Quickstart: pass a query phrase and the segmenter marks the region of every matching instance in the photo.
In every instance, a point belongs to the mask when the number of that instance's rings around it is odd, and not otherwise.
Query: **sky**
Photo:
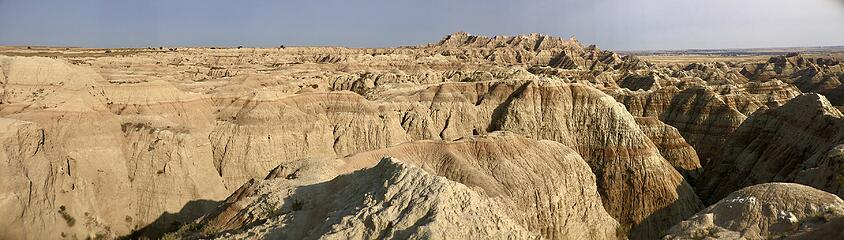
[[[615,50],[720,49],[729,48],[827,46],[844,46],[844,0],[557,0],[516,1],[494,0],[473,1],[467,0],[328,0],[242,1],[202,0],[168,1],[164,0],[130,1],[84,0],[0,0],[0,45],[34,45],[90,47],[211,46],[275,47],[279,45],[298,46],[394,47],[436,42],[449,33],[464,31],[476,35],[515,35],[535,32],[567,38],[573,36],[585,44],[597,44],[600,48]]]

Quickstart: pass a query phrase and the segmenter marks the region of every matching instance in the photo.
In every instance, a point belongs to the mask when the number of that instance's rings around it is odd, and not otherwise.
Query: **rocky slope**
[[[775,80],[766,82],[747,82],[739,81],[735,83],[728,81],[720,83],[703,81],[699,78],[667,80],[662,87],[651,89],[647,91],[632,91],[626,88],[611,90],[604,90],[626,106],[629,112],[635,116],[646,117],[654,117],[676,128],[687,142],[699,153],[701,164],[706,165],[711,159],[734,133],[741,123],[751,114],[759,110],[778,106],[801,93],[794,85]],[[717,76],[717,72],[712,74]]]
[[[696,193],[712,202],[739,188],[764,181],[795,181],[837,193],[836,176],[834,126],[815,131],[826,118],[805,110],[761,127],[763,115],[778,115],[782,105],[805,91],[818,91],[836,100],[841,88],[830,78],[843,76],[835,59],[791,56],[750,64],[723,62],[657,65],[633,56],[623,56],[569,39],[536,34],[488,37],[455,32],[436,43],[410,47],[375,49],[311,47],[219,49],[197,48],[160,49],[64,50],[3,50],[0,56],[0,159],[0,238],[28,239],[106,237],[156,237],[190,223],[220,207],[231,207],[233,199],[245,204],[256,186],[264,186],[263,193],[288,202],[290,194],[271,190],[313,188],[314,194],[350,184],[355,179],[391,183],[386,186],[357,185],[356,192],[410,191],[403,199],[424,202],[425,209],[455,212],[444,219],[413,215],[405,221],[433,221],[443,229],[455,223],[454,218],[481,217],[470,225],[486,231],[454,234],[494,234],[498,226],[521,237],[653,239],[704,207]],[[275,216],[260,216],[270,224],[260,227],[233,225],[230,237],[288,232],[297,236],[317,237],[322,234],[280,227],[288,222]],[[347,232],[334,237],[368,237],[381,230],[399,236],[441,236],[439,231],[419,229],[407,231],[364,225],[352,229],[367,229],[369,235]],[[357,207],[381,211],[411,211],[414,205],[392,206],[369,202],[362,205],[329,204],[331,211]],[[795,125],[775,139],[750,140],[756,130],[776,131],[778,125],[804,121],[812,125]],[[491,161],[509,165],[429,165],[429,153],[439,153],[452,164]],[[768,160],[800,163],[754,171],[742,162],[764,162]],[[766,150],[789,155],[786,160],[756,153],[754,145],[763,141],[771,141]],[[387,164],[370,172],[387,151],[402,164]],[[455,209],[452,197],[479,204],[477,209]],[[575,165],[544,165],[548,159],[579,162]],[[561,202],[567,195],[579,196],[577,205]],[[785,177],[760,177],[774,174],[755,174],[773,169]],[[368,214],[388,219],[399,215]],[[348,215],[341,225],[355,224]],[[315,168],[335,170],[324,173],[307,169]],[[308,217],[323,218],[324,213],[315,212]],[[512,153],[522,150],[532,152],[527,156]],[[720,156],[731,152],[742,159]],[[327,224],[321,229],[334,229],[339,225]],[[227,210],[233,214],[248,207]],[[570,177],[557,172],[577,172]],[[690,183],[702,186],[695,191]]]
[[[634,119],[607,95],[586,86],[545,81],[499,81],[491,82],[437,84],[420,88],[393,88],[382,92],[372,102],[348,93],[310,93],[277,100],[239,104],[233,102],[237,115],[218,126],[218,130],[233,127],[216,145],[215,152],[223,154],[220,164],[221,175],[229,182],[239,184],[271,169],[267,164],[276,164],[308,156],[341,156],[351,153],[382,148],[409,140],[434,139],[451,140],[498,130],[506,130],[540,139],[554,140],[573,148],[586,159],[598,177],[600,192],[611,214],[626,227],[646,235],[666,227],[699,209],[699,203],[691,188],[660,154],[659,150],[638,127]],[[252,169],[251,173],[231,179],[226,174],[237,174],[242,169]],[[617,169],[642,169],[619,173]],[[274,138],[286,145],[271,144]],[[665,210],[657,216],[651,215],[659,209]],[[212,133],[212,141],[217,141],[216,133]],[[252,120],[254,116],[269,119]],[[283,125],[296,124],[296,128]],[[255,159],[272,159],[265,162]],[[254,137],[267,135],[266,139]]]
[[[781,107],[762,111],[753,115],[741,125],[723,153],[706,173],[699,190],[710,201],[715,201],[730,192],[742,187],[760,183],[779,181],[796,182],[841,195],[841,158],[844,148],[840,145],[844,139],[842,132],[844,126],[843,115],[822,96],[817,94],[804,94],[790,101]]]
[[[670,126],[660,121],[654,117],[636,117],[636,122],[642,130],[645,135],[656,145],[659,150],[661,155],[679,172],[683,175],[684,179],[691,182],[697,178],[702,170],[699,158],[694,148],[685,141],[676,128]]]
[[[450,191],[462,191],[506,220],[510,229],[528,229],[522,236],[533,235],[559,239],[575,238],[611,239],[620,234],[618,224],[604,209],[598,194],[594,176],[585,161],[573,150],[557,142],[531,140],[508,132],[497,132],[492,134],[449,142],[427,140],[408,143],[333,160],[314,158],[282,164],[271,172],[266,180],[247,183],[228,199],[222,209],[207,220],[199,223],[202,227],[222,231],[233,229],[248,229],[257,223],[267,228],[282,228],[299,220],[299,214],[322,213],[339,211],[348,213],[358,219],[373,219],[375,225],[363,225],[351,227],[348,232],[381,232],[385,226],[395,226],[394,232],[408,227],[399,227],[405,219],[414,215],[441,218],[444,225],[457,225],[470,224],[466,228],[474,228],[474,224],[462,221],[459,217],[450,215],[467,209],[426,210],[428,205],[450,204],[467,205],[448,198],[429,197],[415,200],[392,196],[396,192],[418,191],[437,192],[439,188],[424,190],[407,187],[407,190],[390,190],[390,186],[382,181],[397,181],[372,176],[374,182],[350,188],[348,183],[335,183],[355,180],[342,180],[389,170],[384,168],[393,163],[387,160],[378,161],[387,155],[406,164],[420,166],[415,174],[441,179],[452,186]],[[310,188],[323,189],[335,189],[330,194],[347,197],[368,199],[363,204],[379,203],[406,209],[369,211],[367,206],[358,207],[348,206],[335,210],[325,209],[332,204],[358,204],[337,200],[320,205],[320,202],[335,198],[300,192]],[[301,201],[301,213],[297,210],[285,211],[285,206]],[[379,212],[392,212],[400,215],[370,216]],[[408,229],[405,234],[421,234],[420,229]],[[306,238],[321,236],[318,232],[301,235]],[[280,231],[286,236],[298,238],[292,235],[295,231]],[[392,185],[402,186],[415,183],[397,183]],[[212,236],[221,236],[211,232],[205,231]],[[350,225],[338,223],[337,227]],[[318,216],[311,219],[324,219]]]
[[[771,57],[767,63],[763,63],[747,66],[742,69],[741,73],[751,79],[756,79],[764,81],[770,79],[778,79],[796,85],[801,91],[808,92],[821,92],[841,85],[840,73],[844,71],[844,65],[840,65],[838,60],[831,58],[817,58],[805,57],[799,54],[795,53],[784,56]]]
[[[208,160],[211,154],[204,155],[194,145],[201,143],[177,124],[169,122],[157,116],[147,118],[123,117],[111,113],[108,109],[99,76],[89,70],[46,58],[16,58],[0,58],[7,80],[4,85],[8,103],[3,105],[5,131],[3,162],[3,211],[1,235],[12,238],[35,239],[39,238],[110,237],[146,226],[156,220],[165,225],[178,221],[186,221],[190,216],[178,215],[160,219],[165,212],[177,212],[190,201],[211,198],[222,198],[226,193]],[[199,210],[185,215],[199,216]]]
[[[464,239],[493,237],[503,239],[530,239],[539,238],[506,215],[502,206],[464,185],[433,175],[409,164],[401,163],[389,158],[383,158],[379,164],[370,168],[338,177],[326,182],[289,189],[275,188],[271,185],[255,187],[267,189],[260,193],[268,199],[266,203],[252,203],[246,211],[266,217],[258,223],[240,230],[233,234],[220,234],[217,239],[245,239],[266,238],[301,239],[377,239],[390,238],[413,239]],[[268,204],[268,213],[256,212]],[[205,229],[206,234],[213,232]]]
[[[767,183],[747,187],[732,193],[726,197],[687,220],[671,228],[663,239],[783,239],[789,237],[806,237],[810,234],[816,234],[823,230],[827,224],[835,224],[834,219],[841,218],[844,213],[844,201],[832,194],[806,186],[790,183]]]
[[[214,164],[218,173],[224,180],[228,189],[235,189],[249,179],[262,177],[271,169],[282,162],[313,156],[342,156],[357,152],[377,149],[408,141],[408,137],[405,130],[401,128],[399,117],[380,109],[378,105],[350,92],[333,92],[329,93],[310,93],[282,96],[252,96],[227,102],[225,108],[221,109],[218,115],[219,121],[209,136],[213,153]]]
[[[432,48],[439,54],[447,56],[456,56],[462,59],[482,59],[499,64],[521,64],[547,66],[564,69],[575,69],[604,70],[611,69],[617,64],[621,63],[622,59],[615,53],[608,51],[603,51],[594,46],[583,47],[575,38],[564,40],[558,37],[546,36],[538,34],[511,36],[497,36],[493,37],[479,36],[474,36],[464,32],[460,32],[447,36],[437,44],[425,46]]]
[[[507,130],[535,138],[557,141],[573,148],[588,162],[597,176],[599,189],[609,212],[625,226],[644,235],[653,233],[670,222],[699,208],[696,197],[683,179],[660,154],[658,149],[639,128],[634,119],[609,97],[587,86],[546,81],[521,82],[475,83],[446,84],[416,91],[411,95],[400,89],[383,95],[395,95],[384,99],[400,106],[412,101],[413,114],[406,114],[404,128],[414,131],[422,131],[421,136],[438,136],[443,139],[452,139],[489,130]],[[429,104],[433,107],[429,111],[417,105],[425,106]],[[660,209],[664,210],[657,216],[650,216]],[[627,171],[621,169],[639,169],[634,171]],[[635,228],[643,222],[642,228]],[[609,131],[617,134],[606,135]]]

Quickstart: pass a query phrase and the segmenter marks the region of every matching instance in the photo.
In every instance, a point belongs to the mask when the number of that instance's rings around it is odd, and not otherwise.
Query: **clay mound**
[[[779,238],[805,231],[811,232],[813,228],[817,228],[835,218],[844,217],[844,201],[832,194],[806,186],[790,183],[767,183],[744,188],[731,194],[717,203],[698,213],[691,218],[671,228],[664,239],[764,239]]]
[[[800,183],[830,192],[842,195],[842,176],[840,171],[844,158],[844,149],[841,145],[844,138],[844,115],[829,103],[823,96],[816,94],[806,94],[793,99],[781,107],[770,109],[756,113],[744,122],[727,144],[725,150],[706,172],[698,190],[712,202],[739,188],[765,182],[784,181]]]
[[[311,185],[326,181],[335,176],[374,166],[382,156],[391,156],[404,162],[418,166],[431,174],[444,177],[467,186],[473,191],[503,207],[500,211],[533,234],[555,239],[609,239],[617,237],[618,224],[602,207],[593,175],[585,162],[572,150],[556,142],[531,140],[511,133],[501,132],[481,137],[464,139],[453,142],[429,141],[419,141],[363,153],[336,160],[311,159],[283,164],[274,170],[265,181],[248,183],[227,199],[223,209],[203,224],[219,230],[239,229],[261,221],[271,215],[256,212],[267,197],[285,193],[278,188]],[[457,208],[447,211],[461,211]]]
[[[260,192],[266,200],[253,207],[250,211],[270,211],[269,218],[261,223],[217,236],[218,239],[252,239],[257,238],[280,239],[381,239],[389,238],[408,239],[476,239],[480,238],[503,239],[533,239],[538,237],[518,224],[504,213],[504,208],[484,195],[475,192],[468,187],[445,178],[432,175],[419,168],[388,157],[383,159],[375,166],[337,177],[327,182],[290,188],[279,188],[269,183],[262,183]]]

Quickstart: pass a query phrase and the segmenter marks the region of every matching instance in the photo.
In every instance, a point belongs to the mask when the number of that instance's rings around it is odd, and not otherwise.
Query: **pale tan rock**
[[[577,153],[557,142],[531,140],[508,132],[497,132],[489,135],[458,140],[454,142],[430,141],[418,141],[378,150],[360,153],[341,159],[311,159],[281,164],[263,181],[247,183],[226,201],[223,210],[200,224],[219,230],[234,229],[250,231],[248,226],[271,218],[278,218],[274,214],[263,212],[264,206],[282,198],[276,206],[283,206],[293,200],[284,200],[286,194],[298,194],[298,190],[283,190],[289,188],[305,189],[314,188],[333,188],[322,186],[348,177],[343,176],[327,181],[338,175],[344,174],[361,175],[360,169],[382,169],[385,162],[378,163],[383,156],[390,156],[399,161],[418,166],[429,174],[440,176],[455,181],[459,188],[472,193],[477,198],[494,203],[495,208],[518,226],[528,230],[530,234],[555,239],[614,239],[619,233],[619,225],[603,208],[597,189],[594,176],[586,163]],[[305,196],[296,198],[304,204],[304,209],[311,209],[316,212],[331,212],[336,210],[318,210],[343,201],[319,203],[333,197]],[[401,191],[424,192],[437,191],[439,187],[423,185]],[[451,204],[447,197],[441,200],[413,200],[424,210],[431,201]],[[385,216],[375,224],[382,226],[392,221],[395,225],[404,220]],[[369,213],[364,205],[364,210],[348,210],[359,219],[368,218]],[[473,226],[479,224],[452,218],[448,224]],[[350,192],[338,195],[356,197],[363,192]],[[298,215],[288,216],[282,215],[281,219],[298,219]],[[357,231],[372,232],[361,225]],[[466,207],[459,207],[456,212],[466,211]],[[421,211],[413,208],[404,211]],[[448,214],[455,210],[443,210]],[[349,222],[346,226],[360,223]],[[299,230],[290,230],[292,234]],[[301,235],[315,237],[319,235]]]
[[[109,110],[106,89],[101,85],[104,80],[91,70],[52,58],[2,58],[4,75],[9,79],[2,87],[22,94],[35,88],[38,95],[35,99],[7,98],[11,103],[2,107],[5,118],[10,118],[10,137],[3,141],[6,174],[2,175],[4,203],[0,208],[4,212],[2,228],[0,234],[14,238],[32,239],[117,237],[145,227],[153,232],[165,230],[175,221],[186,221],[200,212],[195,210],[190,213],[178,214],[189,202],[201,199],[221,199],[226,193],[210,162],[210,150],[203,153],[201,143],[183,126],[174,123],[161,116],[117,116]],[[42,94],[36,89],[49,89]]]
[[[721,62],[660,66],[633,56],[620,56],[574,40],[541,35],[485,37],[460,33],[449,36],[439,43],[411,47],[372,49],[329,47],[248,48],[238,49],[181,48],[168,51],[112,50],[120,54],[103,54],[101,50],[80,49],[52,55],[55,59],[32,57],[1,57],[0,117],[27,123],[24,132],[46,131],[44,149],[30,157],[13,155],[18,162],[45,164],[27,169],[47,175],[36,182],[62,182],[85,193],[50,186],[36,192],[38,196],[58,196],[54,202],[42,201],[31,206],[44,209],[45,220],[32,213],[32,221],[52,237],[65,231],[72,237],[96,236],[98,230],[108,228],[112,236],[122,236],[140,228],[148,233],[184,223],[253,178],[262,178],[276,166],[293,164],[304,158],[337,159],[352,154],[390,149],[407,142],[425,140],[453,140],[505,130],[527,137],[559,142],[582,156],[594,174],[601,204],[622,228],[623,237],[646,239],[660,238],[664,230],[702,208],[685,177],[674,169],[695,169],[694,151],[704,163],[716,156],[748,115],[781,105],[799,93],[794,81],[749,78],[738,70],[743,65]],[[59,212],[61,206],[78,221],[88,213],[96,220],[98,228],[64,227]],[[4,145],[15,152],[31,151],[29,132],[25,140]],[[825,172],[808,181],[825,182],[835,165],[812,169]],[[831,62],[815,62],[824,76],[835,73]],[[60,165],[72,170],[73,178],[60,175]],[[21,212],[19,204],[0,211]],[[9,178],[20,178],[23,171],[13,170]],[[635,117],[652,117],[668,125],[641,119]],[[101,204],[104,199],[115,199],[116,205]],[[13,190],[28,186],[15,180]],[[812,78],[811,83],[835,83]],[[537,235],[551,236],[548,230]]]
[[[0,175],[2,179],[0,183],[0,218],[0,237],[12,239],[24,239],[55,238],[59,236],[59,232],[68,229],[71,221],[75,226],[75,219],[66,223],[61,219],[62,214],[46,205],[49,200],[47,195],[37,193],[49,191],[40,182],[49,177],[50,171],[37,171],[44,168],[49,169],[51,164],[45,157],[42,148],[43,131],[32,123],[13,119],[1,118],[0,123],[0,139],[4,147],[0,151]],[[100,229],[90,229],[95,231]]]
[[[826,223],[830,220],[844,216],[844,201],[832,194],[803,185],[790,183],[767,183],[747,187],[732,193],[723,199],[687,220],[671,228],[664,239],[766,239],[787,237],[802,231],[810,231]]]
[[[312,93],[282,96],[264,96],[258,95],[247,98],[234,100],[219,113],[221,120],[210,135],[214,164],[218,173],[225,180],[227,189],[233,190],[252,178],[260,177],[282,162],[303,158],[323,156],[333,157],[382,148],[408,141],[405,131],[400,125],[400,119],[395,115],[381,109],[375,104],[352,92],[334,92],[330,93]]]
[[[390,146],[412,139],[437,139],[452,140],[496,130],[508,130],[536,138],[558,141],[577,150],[590,164],[599,177],[598,185],[609,212],[629,228],[642,224],[652,226],[632,229],[646,234],[658,234],[660,226],[665,228],[700,209],[700,204],[690,187],[660,154],[658,149],[638,127],[634,119],[610,97],[597,90],[582,85],[543,81],[496,81],[498,82],[445,83],[422,87],[394,88],[380,92],[379,97],[369,101],[350,93],[309,93],[260,101],[256,99],[235,101],[229,110],[223,110],[223,116],[231,112],[212,134],[216,164],[230,189],[271,169],[272,165],[310,156],[338,156]],[[642,193],[626,192],[622,189],[652,189]],[[643,169],[635,171],[614,172],[619,168]],[[284,146],[272,144],[274,138],[283,140]],[[660,216],[650,216],[656,211],[661,209]]]
[[[609,98],[600,93],[583,86],[569,86],[562,84],[523,82],[475,83],[443,84],[412,91],[397,89],[385,93],[377,102],[385,102],[387,109],[395,109],[401,113],[401,127],[407,132],[411,139],[453,139],[498,129],[515,131],[532,136],[559,141],[582,150],[581,154],[587,153],[610,146],[619,146],[614,141],[619,141],[623,144],[641,144],[647,142],[647,138],[637,127],[632,117],[621,121],[621,126],[632,132],[620,136],[620,140],[598,138],[611,128],[604,127],[611,123],[595,123],[575,121],[566,122],[548,122],[548,124],[573,124],[569,127],[547,127],[542,129],[555,129],[544,134],[537,124],[508,123],[509,119],[529,119],[513,115],[523,109],[530,109],[526,114],[533,114],[534,109],[546,111],[548,115],[561,120],[576,116],[595,121],[602,119],[613,121],[619,118],[624,119],[625,112]],[[698,204],[695,196],[683,181],[681,176],[671,169],[670,165],[661,158],[656,147],[652,145],[640,145],[630,149],[644,148],[645,157],[638,155],[623,155],[626,157],[608,157],[602,153],[586,160],[593,164],[593,169],[602,169],[608,166],[640,163],[633,159],[644,158],[643,162],[656,165],[645,167],[655,172],[672,181],[655,180],[641,185],[635,181],[630,187],[655,189],[644,184],[665,184],[666,195],[655,195],[667,200],[647,200],[656,202],[663,201],[681,201],[675,206],[676,210],[666,211],[665,222],[678,221],[683,218],[682,214],[690,214],[696,210]],[[638,194],[608,194],[604,196],[613,203],[615,215],[627,219],[625,224],[632,225],[651,214],[646,210],[642,211],[633,206],[624,206],[626,200],[630,204],[637,201],[631,199],[652,199]],[[520,99],[530,99],[539,94],[564,97],[573,94],[580,96],[572,99],[560,98],[554,104],[531,106],[524,106]],[[598,182],[606,189],[627,189],[624,185],[628,180],[613,180]],[[633,172],[615,176],[621,179],[633,179],[649,174]],[[580,139],[594,139],[592,145],[581,145],[575,144]],[[612,109],[607,116],[589,115],[606,112],[597,106]],[[590,131],[574,132],[566,129],[587,129]],[[653,204],[654,210],[666,207]],[[553,95],[558,92],[572,92],[567,94]],[[578,124],[596,124],[591,127]],[[608,175],[613,173],[596,170]],[[493,125],[494,120],[503,122]],[[624,140],[633,136],[638,139]],[[614,159],[629,159],[629,162]]]
[[[437,53],[448,56],[456,56],[460,58],[481,59],[499,64],[522,64],[551,66],[556,68],[573,69],[605,70],[614,68],[616,64],[620,64],[624,61],[615,53],[608,51],[602,51],[593,45],[585,48],[573,37],[567,40],[557,37],[543,35],[535,33],[528,35],[486,37],[488,36],[476,36],[463,32],[459,32],[447,36],[437,44],[422,46],[422,48],[430,48]]]
[[[215,239],[251,239],[255,238],[316,239],[365,239],[388,238],[415,239],[537,239],[537,234],[528,231],[504,213],[504,208],[497,203],[461,184],[430,174],[419,168],[387,157],[371,168],[340,176],[327,182],[290,189],[274,189],[280,193],[268,193],[271,218],[256,226],[250,226],[240,231],[218,235]]]

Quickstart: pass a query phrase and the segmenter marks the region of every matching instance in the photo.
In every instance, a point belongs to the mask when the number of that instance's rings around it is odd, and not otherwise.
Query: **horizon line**
[[[283,46],[286,48],[335,48],[358,49],[390,49],[409,48],[424,47],[432,42],[418,45],[407,45],[383,47],[355,47],[339,45],[282,45],[270,47],[266,46],[228,45],[169,45],[147,46],[131,46],[109,47],[86,47],[63,45],[40,45],[10,44],[8,45],[0,44],[0,47],[23,48],[31,47],[34,48],[62,48],[85,49],[147,49],[151,48],[156,49],[160,47],[164,49],[173,48],[210,48],[233,49],[237,49],[238,47],[256,49],[275,49]],[[766,50],[789,49],[797,49],[804,48],[809,49],[832,48],[844,48],[844,45],[816,45],[812,46],[777,46],[755,47],[736,47],[714,48],[685,48],[663,49],[634,49],[630,50],[604,49],[604,50],[616,52],[626,52],[630,53],[637,52],[681,51],[712,51],[735,50]],[[588,46],[593,44],[585,44]]]

